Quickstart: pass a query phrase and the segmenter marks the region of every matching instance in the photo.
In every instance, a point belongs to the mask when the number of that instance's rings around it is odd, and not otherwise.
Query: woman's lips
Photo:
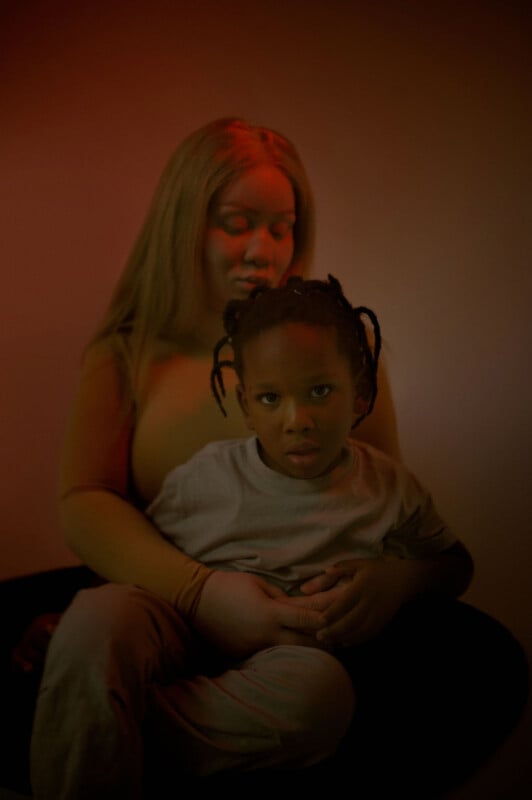
[[[252,291],[257,285],[257,283],[253,281],[244,279],[236,279],[235,284],[238,290],[248,292]]]
[[[269,286],[271,283],[263,278],[256,278],[252,276],[241,276],[234,279],[235,285],[241,290],[249,292],[259,285]]]

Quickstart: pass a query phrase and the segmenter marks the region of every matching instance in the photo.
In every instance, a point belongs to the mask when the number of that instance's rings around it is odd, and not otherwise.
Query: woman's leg
[[[191,636],[187,627],[171,607],[152,594],[132,587],[107,584],[102,587],[79,592],[63,616],[50,643],[37,702],[31,745],[31,781],[35,800],[67,800],[137,798],[141,796],[143,757],[141,726],[145,711],[147,689],[153,680],[163,679],[166,671],[177,667],[184,669]]]
[[[160,765],[168,764],[170,773],[205,775],[229,769],[247,770],[270,766],[304,766],[327,756],[338,744],[350,722],[354,703],[351,680],[336,658],[315,648],[281,647],[263,651],[234,669],[197,675],[199,646],[177,613],[153,594],[131,587],[110,584],[79,593],[62,618],[50,644],[38,699],[31,746],[31,776],[35,800],[74,800],[141,797],[146,736],[150,754],[156,754]]]
[[[261,651],[234,668],[228,669],[213,677],[201,676],[179,680],[167,686],[156,684],[152,689],[152,700],[148,713],[148,735],[152,752],[163,770],[166,763],[197,776],[207,776],[226,771],[245,771],[269,768],[291,769],[317,763],[333,753],[350,725],[354,709],[354,696],[352,684],[345,670],[336,658],[320,649],[297,646],[280,646]]]
[[[458,600],[426,597],[407,605],[382,635],[362,646],[351,648],[343,653],[342,660],[352,677],[356,693],[356,709],[352,723],[337,752],[317,765],[284,773],[268,770],[231,776],[219,775],[202,782],[205,790],[212,791],[230,791],[233,798],[272,796],[279,786],[303,796],[314,796],[321,786],[324,793],[336,784],[350,786],[352,797],[407,797],[411,800],[440,800],[474,774],[492,755],[516,726],[525,709],[529,686],[529,668],[523,648],[504,626],[486,613]]]

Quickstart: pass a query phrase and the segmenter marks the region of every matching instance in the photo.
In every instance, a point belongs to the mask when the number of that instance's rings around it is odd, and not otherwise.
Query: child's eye
[[[311,391],[311,396],[314,398],[320,398],[318,399],[324,398],[328,396],[332,390],[332,386],[325,384],[321,384],[323,385],[318,385],[313,387]]]
[[[258,396],[258,399],[261,404],[269,406],[273,405],[277,402],[278,398],[277,394],[272,392],[268,392],[262,394]]]

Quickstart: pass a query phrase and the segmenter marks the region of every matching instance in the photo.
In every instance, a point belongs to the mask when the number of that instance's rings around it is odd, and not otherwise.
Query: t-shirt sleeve
[[[397,523],[389,532],[384,539],[384,555],[390,555],[402,558],[419,558],[434,555],[450,547],[456,542],[457,538],[449,528],[436,509],[431,495],[415,476],[404,469],[399,477],[402,488],[402,501]]]

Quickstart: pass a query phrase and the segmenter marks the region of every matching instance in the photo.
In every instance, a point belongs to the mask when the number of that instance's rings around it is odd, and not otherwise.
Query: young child
[[[302,594],[316,575],[326,572],[323,590],[338,584],[344,592],[358,580],[364,590],[357,602],[331,594],[324,602],[336,601],[337,616],[346,627],[346,643],[355,643],[378,632],[411,595],[427,589],[464,590],[468,577],[463,558],[452,559],[452,569],[434,570],[434,562],[441,553],[458,551],[457,540],[436,512],[431,497],[407,468],[373,447],[352,438],[353,429],[370,412],[377,393],[376,379],[381,340],[378,321],[371,309],[352,307],[343,295],[339,282],[330,275],[328,282],[291,277],[284,286],[271,289],[259,287],[245,300],[229,301],[224,316],[226,335],[215,347],[212,389],[223,412],[223,367],[234,367],[239,380],[236,393],[248,426],[256,434],[252,438],[213,442],[168,474],[158,495],[146,510],[156,525],[179,549],[214,569],[253,572],[292,595]],[[393,564],[393,572],[365,574],[370,560]],[[372,321],[374,344],[370,348],[363,319],[366,315]],[[227,343],[233,347],[234,361],[220,360],[220,352]],[[379,587],[374,599],[375,609],[366,608],[373,596],[372,582]],[[326,643],[326,631],[317,637]]]

